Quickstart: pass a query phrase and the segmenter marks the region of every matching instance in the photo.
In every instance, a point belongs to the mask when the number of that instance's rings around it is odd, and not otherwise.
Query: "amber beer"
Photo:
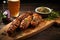
[[[17,17],[19,14],[20,4],[20,0],[8,0],[8,8],[10,12],[11,17]]]

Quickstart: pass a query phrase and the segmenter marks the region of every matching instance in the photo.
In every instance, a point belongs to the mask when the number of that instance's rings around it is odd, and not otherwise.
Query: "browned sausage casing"
[[[12,23],[9,28],[8,27],[7,33],[13,33],[16,29],[16,27],[17,29],[23,19],[29,16],[30,15],[25,13],[21,15],[13,21],[12,22]]]
[[[34,26],[38,25],[39,23],[40,21],[41,23],[42,18],[39,14],[35,13],[33,13],[33,20],[31,21],[31,25]]]
[[[29,16],[23,20],[22,21],[20,25],[21,30],[22,29],[24,29],[28,28],[29,24],[31,23],[32,17],[31,15]]]

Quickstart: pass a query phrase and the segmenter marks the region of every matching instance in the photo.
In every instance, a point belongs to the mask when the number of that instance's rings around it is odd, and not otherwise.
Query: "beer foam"
[[[14,1],[12,2],[18,1],[20,0],[7,0],[10,1]]]

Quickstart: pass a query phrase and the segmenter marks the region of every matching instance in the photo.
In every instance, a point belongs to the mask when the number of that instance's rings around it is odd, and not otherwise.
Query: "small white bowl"
[[[42,14],[50,14],[52,11],[53,10],[47,7],[37,7],[35,10],[35,12]],[[44,12],[40,12],[37,10],[42,8],[46,8],[48,11],[49,9],[49,11],[45,13]]]

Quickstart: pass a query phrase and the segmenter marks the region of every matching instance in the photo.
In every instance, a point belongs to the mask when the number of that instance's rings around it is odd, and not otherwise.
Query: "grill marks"
[[[22,21],[20,25],[21,30],[22,29],[24,29],[28,28],[29,24],[30,25],[32,18],[32,16],[30,14],[28,17],[23,20]]]
[[[21,15],[13,21],[12,22],[12,23],[8,29],[7,32],[9,34],[14,32],[18,27],[23,19],[29,16],[30,15],[25,13]]]
[[[30,26],[28,25],[32,25],[32,27],[34,27],[38,25],[40,21],[41,23],[42,19],[42,18],[39,14],[28,11],[29,12],[25,12],[13,21],[12,22],[12,23],[8,29],[7,32],[9,34],[15,33],[13,32],[18,28],[20,28],[22,30],[26,29]]]

